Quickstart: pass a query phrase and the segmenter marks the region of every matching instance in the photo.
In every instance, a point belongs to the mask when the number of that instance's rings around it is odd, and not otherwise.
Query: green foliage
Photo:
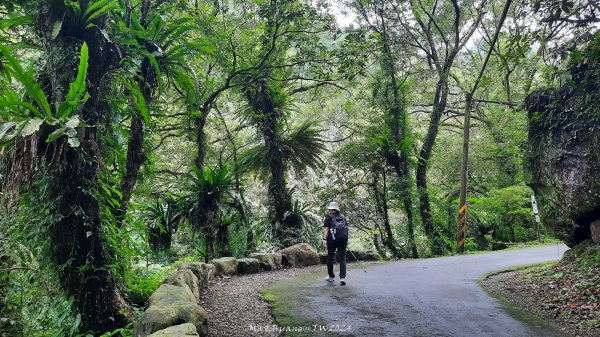
[[[124,281],[125,279],[125,295],[128,300],[140,306],[145,304],[152,293],[157,290],[160,285],[169,274],[176,270],[175,264],[173,264],[168,266],[154,265],[147,267],[134,266],[126,271]]]
[[[74,336],[78,331],[79,322],[72,310],[73,299],[67,298],[59,288],[57,268],[50,257],[52,246],[48,239],[50,228],[60,219],[55,210],[57,203],[55,196],[49,195],[50,181],[43,168],[23,190],[20,197],[18,206],[11,213],[3,213],[0,217],[0,231],[6,238],[0,241],[0,301],[3,305],[0,309],[3,316],[15,322],[15,335],[49,337],[62,336]]]
[[[230,170],[227,166],[218,168],[214,169],[207,167],[202,171],[195,167],[192,168],[192,174],[190,175],[191,185],[188,191],[187,200],[191,219],[195,222],[200,223],[205,220],[202,213],[208,208],[212,208],[217,207],[223,210],[225,206],[224,202],[231,192],[233,180]]]
[[[155,203],[142,206],[141,209],[145,212],[144,217],[148,219],[153,225],[148,226],[150,247],[154,251],[169,250],[171,246],[171,235],[177,231],[179,224],[185,220],[187,211],[185,208],[183,198],[178,198],[168,193],[167,195],[156,199]]]
[[[0,45],[0,51],[9,62],[9,66],[6,71],[7,76],[14,79],[23,86],[25,95],[35,103],[33,104],[20,98],[22,94],[6,87],[0,95],[0,114],[5,121],[0,128],[0,146],[10,145],[16,136],[28,136],[38,131],[43,123],[54,128],[46,139],[48,143],[66,135],[70,146],[79,147],[79,140],[77,136],[77,128],[83,126],[78,116],[73,114],[77,108],[84,104],[90,96],[86,91],[86,80],[88,65],[88,47],[84,41],[81,49],[80,58],[76,79],[71,83],[64,101],[59,104],[55,114],[51,110],[46,95],[40,86],[12,55],[7,47]]]
[[[74,21],[75,25],[80,32],[90,28],[95,27],[94,20],[112,11],[118,7],[117,3],[113,0],[106,0],[88,1],[78,0],[76,1],[64,0],[64,4],[72,16],[67,18]],[[55,38],[59,33],[63,25],[63,20],[59,20],[54,23],[54,28],[52,34],[52,38]]]
[[[321,156],[325,150],[324,140],[321,135],[323,130],[319,129],[317,123],[312,121],[305,121],[297,127],[282,133],[279,144],[277,144],[277,148],[281,151],[281,155],[285,164],[291,166],[296,173],[300,173],[305,172],[307,168],[317,169],[324,164]],[[250,171],[259,172],[262,178],[265,179],[269,176],[269,168],[268,166],[270,153],[264,143],[248,149],[241,154],[240,159],[240,165],[246,171]]]
[[[535,240],[537,236],[533,213],[530,203],[532,192],[527,186],[517,185],[497,190],[491,191],[488,197],[474,198],[469,198],[468,202],[469,206],[467,214],[469,226],[468,235],[472,237],[477,246],[478,250],[491,248],[491,244],[495,242],[510,242],[514,243],[531,241]]]

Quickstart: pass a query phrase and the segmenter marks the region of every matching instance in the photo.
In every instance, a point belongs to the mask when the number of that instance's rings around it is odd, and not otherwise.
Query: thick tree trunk
[[[377,174],[375,174],[373,184],[373,188],[375,197],[377,212],[382,216],[384,228],[385,236],[382,234],[383,244],[391,251],[393,256],[399,258],[403,258],[402,254],[400,250],[397,246],[397,242],[394,238],[393,232],[390,221],[389,216],[388,206],[386,194],[386,188],[384,183],[384,190],[382,191],[379,190],[379,182]]]
[[[96,25],[74,35],[62,36],[46,40],[46,71],[50,79],[51,106],[55,106],[65,97],[70,82],[75,76],[73,69],[77,68],[78,57],[72,53],[79,50],[83,41],[87,42],[89,49],[88,90],[90,97],[79,114],[87,127],[79,130],[80,147],[74,148],[68,146],[66,136],[51,143],[39,142],[38,153],[49,167],[53,190],[58,203],[57,213],[62,216],[50,229],[50,237],[53,243],[55,261],[60,268],[60,281],[68,296],[76,297],[76,309],[81,315],[81,331],[92,330],[98,332],[112,330],[125,325],[131,318],[131,312],[119,291],[113,275],[109,268],[114,253],[110,245],[105,245],[102,238],[99,208],[99,201],[95,198],[97,186],[97,175],[100,169],[101,141],[96,129],[106,116],[107,112],[106,92],[109,86],[107,73],[119,62],[119,54],[114,44],[105,37],[101,30],[105,26],[104,18],[95,21]],[[38,10],[38,27],[43,36],[51,32],[55,21],[63,18],[61,7],[53,8],[54,4],[43,3]],[[62,32],[69,32],[69,27],[63,26]],[[52,131],[47,129],[40,134]]]
[[[222,224],[218,226],[217,231],[217,239],[219,243],[219,257],[231,256],[231,252],[229,238],[229,230],[228,225],[224,224]]]
[[[436,87],[436,92],[434,100],[434,105],[427,133],[419,155],[416,173],[416,182],[420,197],[420,203],[419,207],[424,228],[426,234],[431,241],[431,247],[433,255],[439,255],[443,254],[444,248],[443,243],[434,225],[433,220],[427,184],[427,175],[429,160],[438,132],[440,121],[447,104],[448,88],[448,72],[438,80]]]
[[[292,213],[293,206],[290,194],[286,187],[285,164],[283,160],[283,155],[279,147],[280,141],[275,131],[275,126],[277,122],[274,120],[271,124],[271,128],[265,129],[263,133],[269,156],[270,179],[268,189],[271,208],[271,220],[275,235],[276,240],[284,247],[298,243],[299,237],[298,229],[299,225]]]
[[[377,252],[381,257],[385,257],[385,252],[383,248],[381,246],[380,239],[380,235],[376,234],[373,234],[372,238],[374,246]]]
[[[119,209],[113,213],[117,222],[121,224],[127,211],[127,209],[141,166],[147,161],[147,156],[144,148],[145,122],[138,109],[131,117],[130,133],[127,152],[125,172],[120,183],[120,191],[122,195]],[[153,96],[155,90],[158,85],[158,76],[148,57],[145,57],[142,62],[137,84],[141,91],[147,107],[150,107],[154,97]]]
[[[408,161],[410,137],[407,122],[408,117],[406,109],[404,107],[404,100],[401,96],[400,90],[396,76],[396,71],[392,54],[390,47],[386,40],[384,43],[384,68],[387,72],[389,79],[387,86],[387,90],[391,89],[391,94],[386,92],[386,101],[388,108],[388,114],[386,122],[390,130],[392,143],[386,150],[384,154],[389,165],[393,167],[400,182],[400,194],[404,211],[406,215],[410,249],[413,258],[418,258],[418,254],[414,234],[414,221],[412,205],[411,184],[409,165]]]

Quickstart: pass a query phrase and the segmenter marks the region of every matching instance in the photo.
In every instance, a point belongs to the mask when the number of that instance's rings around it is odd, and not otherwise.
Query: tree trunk
[[[271,91],[268,84],[263,80],[254,81],[253,86],[247,86],[245,90],[246,97],[254,112],[257,116],[259,129],[263,136],[268,156],[268,165],[270,173],[270,179],[268,188],[269,200],[269,217],[276,242],[283,246],[289,246],[300,242],[300,221],[293,213],[293,205],[291,196],[287,188],[286,179],[286,168],[281,147],[281,141],[278,129],[283,113],[277,110],[274,103]]]
[[[374,177],[373,186],[374,193],[376,202],[376,207],[378,212],[382,217],[384,226],[385,238],[382,233],[383,244],[391,251],[393,256],[399,258],[403,258],[402,254],[398,248],[396,241],[394,237],[389,218],[388,206],[387,201],[385,184],[384,189],[381,193],[378,186],[379,182],[377,172]]]
[[[218,226],[217,233],[217,239],[219,243],[219,257],[231,256],[231,252],[229,240],[229,230],[228,225],[221,223],[222,224]]]
[[[126,161],[126,168],[120,183],[120,191],[122,195],[119,209],[113,212],[117,223],[121,224],[126,213],[133,189],[134,189],[141,166],[146,162],[147,158],[144,147],[145,123],[140,111],[137,109],[131,118],[131,122]],[[137,84],[148,108],[149,108],[154,98],[153,95],[155,90],[158,85],[158,76],[148,57],[144,57],[140,71],[137,75],[138,79]],[[148,51],[153,53],[153,50]]]
[[[380,235],[376,234],[373,234],[372,238],[374,246],[376,250],[381,257],[385,257],[385,252],[381,246],[380,241]]]
[[[386,119],[386,123],[390,130],[392,143],[386,150],[384,154],[389,165],[393,167],[400,182],[400,194],[407,221],[407,227],[409,235],[409,243],[411,252],[413,258],[418,258],[418,253],[416,247],[416,241],[414,235],[414,220],[412,208],[411,182],[408,158],[410,151],[410,137],[407,122],[407,112],[404,106],[404,100],[401,95],[396,76],[396,71],[391,50],[386,39],[383,47],[384,57],[383,67],[389,76],[389,80],[387,86],[391,91],[391,102],[387,91],[385,96],[389,115]]]
[[[427,188],[427,175],[429,160],[438,132],[441,117],[445,109],[447,103],[448,89],[448,73],[444,73],[437,82],[433,108],[429,125],[426,136],[419,155],[416,173],[416,184],[419,192],[420,200],[419,207],[424,228],[426,234],[431,241],[431,247],[433,255],[439,255],[443,254],[444,248],[443,243],[437,231],[434,226],[429,196]]]
[[[197,154],[194,162],[196,167],[202,172],[204,171],[205,160],[206,156],[206,151],[207,137],[204,130],[209,112],[210,112],[210,107],[205,105],[200,111],[200,116],[195,119],[196,146],[197,150]]]
[[[294,216],[292,216],[292,200],[286,186],[285,165],[283,159],[283,155],[279,146],[280,142],[274,128],[277,121],[272,121],[273,128],[266,129],[263,133],[269,156],[270,179],[268,189],[271,208],[271,221],[272,225],[275,230],[275,238],[284,247],[298,243],[298,233],[297,228],[299,224],[294,221]]]
[[[82,40],[87,42],[89,49],[88,90],[90,97],[79,114],[86,127],[78,130],[80,146],[76,148],[69,147],[65,136],[47,144],[40,140],[38,152],[49,168],[53,191],[58,203],[57,213],[62,216],[50,229],[50,238],[53,243],[53,254],[61,275],[60,281],[68,296],[74,296],[77,311],[81,314],[81,330],[107,331],[123,326],[130,321],[131,311],[121,295],[109,266],[114,253],[111,245],[105,245],[102,237],[99,209],[99,201],[95,198],[98,182],[97,176],[100,169],[101,143],[96,128],[107,115],[108,107],[106,98],[109,85],[109,71],[119,63],[119,52],[113,43],[107,39],[101,30],[105,25],[105,17],[95,20],[95,25],[76,35],[62,36],[46,40],[46,71],[50,79],[51,106],[56,106],[64,97],[75,74],[72,70],[77,68],[78,57],[73,57],[72,52],[81,48]],[[62,8],[46,2],[38,7],[38,27],[43,37],[52,31],[55,20],[62,19]],[[48,127],[39,134],[51,132]],[[63,26],[63,32],[69,32],[68,28]]]

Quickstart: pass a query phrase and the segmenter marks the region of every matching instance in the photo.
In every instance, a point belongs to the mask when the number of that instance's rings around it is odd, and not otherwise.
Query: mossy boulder
[[[275,267],[275,269],[280,269],[283,265],[283,257],[281,253],[277,252],[270,253],[270,254],[273,260]]]
[[[327,258],[328,254],[324,252],[320,253],[319,254],[319,259],[321,264],[326,264],[327,262]]]
[[[183,286],[179,286],[167,284],[161,284],[157,290],[150,296],[149,301],[149,306],[165,304],[182,303],[196,303],[196,298],[195,296],[187,285]]]
[[[163,284],[179,286],[187,285],[193,294],[196,300],[196,302],[199,301],[200,291],[198,285],[198,279],[192,271],[188,269],[179,270],[169,275],[163,282]]]
[[[178,266],[178,270],[190,270],[196,277],[198,281],[198,286],[200,289],[207,285],[211,278],[213,278],[216,272],[215,265],[198,262],[192,262],[190,263],[182,263]]]
[[[282,264],[282,255],[279,253],[252,253],[247,257],[252,258],[259,260],[260,268],[267,271],[274,270],[281,268]]]
[[[600,220],[595,220],[597,221],[593,221],[590,226],[591,233],[591,237],[594,243],[599,244],[600,244]]]
[[[197,304],[196,296],[192,292],[187,284],[180,286],[168,284],[162,284],[149,299],[150,306],[140,317],[135,326],[133,336],[136,337],[144,337],[167,328],[184,323],[191,323],[199,336],[207,336],[208,332],[208,316],[205,310]]]
[[[241,274],[247,274],[258,273],[260,270],[260,264],[258,260],[254,258],[246,258],[242,259],[238,259],[238,273]]]
[[[204,309],[195,303],[175,303],[166,305],[154,305],[149,307],[142,315],[136,325],[134,331],[134,337],[141,337],[147,336],[155,332],[183,323],[191,323],[196,329],[199,336],[208,336],[208,315]]]
[[[186,323],[167,328],[156,332],[147,337],[200,337],[194,325],[190,323]]]
[[[277,252],[282,254],[283,264],[295,267],[301,267],[320,264],[319,256],[317,252],[313,247],[306,243],[301,243],[283,249]]]
[[[223,258],[214,259],[208,262],[216,267],[216,275],[221,276],[223,275],[228,276],[235,275],[237,272],[238,263],[236,258],[232,257],[221,257]]]
[[[590,60],[577,62],[571,65],[571,82],[557,90],[543,89],[533,93],[525,100],[529,119],[529,131],[525,162],[525,176],[527,184],[534,190],[536,194],[542,222],[553,230],[567,245],[572,246],[591,237],[590,224],[594,221],[600,219],[600,64]]]
[[[352,250],[347,250],[346,255],[346,260],[350,262],[359,261],[378,261],[381,259],[378,253],[374,251]]]

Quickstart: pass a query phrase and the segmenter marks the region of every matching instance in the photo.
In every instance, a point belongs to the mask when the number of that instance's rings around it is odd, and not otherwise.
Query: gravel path
[[[270,283],[274,281],[308,272],[323,271],[323,275],[326,275],[326,265],[317,265],[300,269],[296,268],[281,269],[276,271],[262,272],[255,274],[236,276],[229,278],[218,278],[210,282],[208,288],[203,291],[201,298],[201,306],[207,310],[209,316],[209,337],[228,337],[275,336],[279,335],[268,304],[260,299],[260,290]]]

